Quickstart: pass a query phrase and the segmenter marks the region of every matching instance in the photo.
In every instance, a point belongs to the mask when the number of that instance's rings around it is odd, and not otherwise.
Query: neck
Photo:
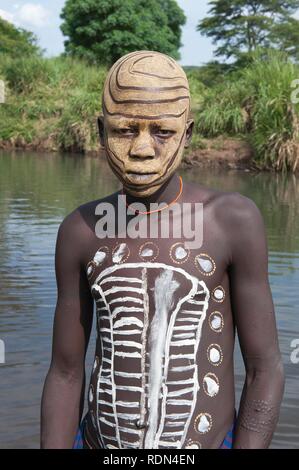
[[[180,189],[180,180],[178,175],[175,172],[156,192],[149,196],[145,197],[136,197],[129,194],[124,187],[123,191],[126,196],[127,204],[131,204],[135,202],[144,204],[147,208],[149,210],[151,203],[170,204],[178,194]]]

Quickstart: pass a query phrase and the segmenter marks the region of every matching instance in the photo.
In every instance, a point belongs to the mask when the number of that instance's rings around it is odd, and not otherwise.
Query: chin
[[[141,188],[139,185],[138,190],[136,190],[131,187],[129,189],[125,184],[124,187],[125,191],[129,194],[135,197],[142,198],[146,198],[152,195],[159,190],[163,183],[161,183],[156,186],[151,187],[149,188],[147,187]]]
[[[161,180],[158,174],[154,174],[146,178],[142,181],[137,175],[135,176],[128,174],[124,176],[123,181],[124,188],[127,193],[135,197],[140,198],[144,198],[148,197],[152,195],[159,190],[161,186],[165,183],[165,180]]]

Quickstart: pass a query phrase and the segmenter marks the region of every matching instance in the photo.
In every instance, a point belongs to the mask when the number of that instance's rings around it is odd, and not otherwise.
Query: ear
[[[98,117],[97,122],[99,135],[101,147],[105,147],[105,142],[104,135],[105,131],[104,122],[104,116],[102,115]]]
[[[185,148],[188,148],[190,144],[192,137],[194,126],[194,121],[195,120],[191,119],[187,121],[186,128],[186,135]]]

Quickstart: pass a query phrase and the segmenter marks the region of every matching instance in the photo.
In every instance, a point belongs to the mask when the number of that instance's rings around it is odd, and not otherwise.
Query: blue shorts
[[[232,449],[233,445],[234,436],[235,432],[235,421],[231,428],[227,433],[219,449]]]
[[[73,446],[73,449],[83,449],[83,420],[82,422],[78,429]]]

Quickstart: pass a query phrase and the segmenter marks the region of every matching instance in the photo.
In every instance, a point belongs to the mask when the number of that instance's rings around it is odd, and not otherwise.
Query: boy
[[[56,250],[56,266],[58,297],[54,323],[53,354],[43,393],[41,446],[45,448],[71,448],[81,419],[85,384],[84,363],[92,322],[93,303],[95,302],[98,332],[94,364],[88,394],[89,409],[80,429],[84,448],[187,449],[230,447],[251,449],[268,447],[277,423],[284,384],[283,370],[278,344],[273,304],[268,280],[266,236],[261,214],[253,202],[237,193],[226,193],[183,182],[176,172],[192,134],[193,121],[189,119],[190,95],[186,74],[174,60],[158,52],[138,51],[121,58],[109,71],[103,94],[103,116],[99,121],[100,138],[110,166],[123,185],[122,191],[83,205],[67,216],[59,228]],[[235,423],[233,358],[235,328],[238,333],[246,370],[246,377],[238,416]],[[188,208],[192,207],[189,219],[195,220],[195,231],[202,231],[202,243],[190,245],[185,234],[177,238],[176,233]],[[134,237],[131,223],[134,217],[148,222],[143,240]],[[112,223],[118,236],[101,240],[97,235]],[[168,237],[163,236],[166,214],[170,225]],[[197,202],[202,209],[202,227],[198,222]],[[125,224],[120,220],[123,206],[126,210]],[[104,214],[110,207],[115,211],[113,217]],[[151,236],[152,227],[158,230],[158,237]],[[182,211],[173,211],[174,206]]]

